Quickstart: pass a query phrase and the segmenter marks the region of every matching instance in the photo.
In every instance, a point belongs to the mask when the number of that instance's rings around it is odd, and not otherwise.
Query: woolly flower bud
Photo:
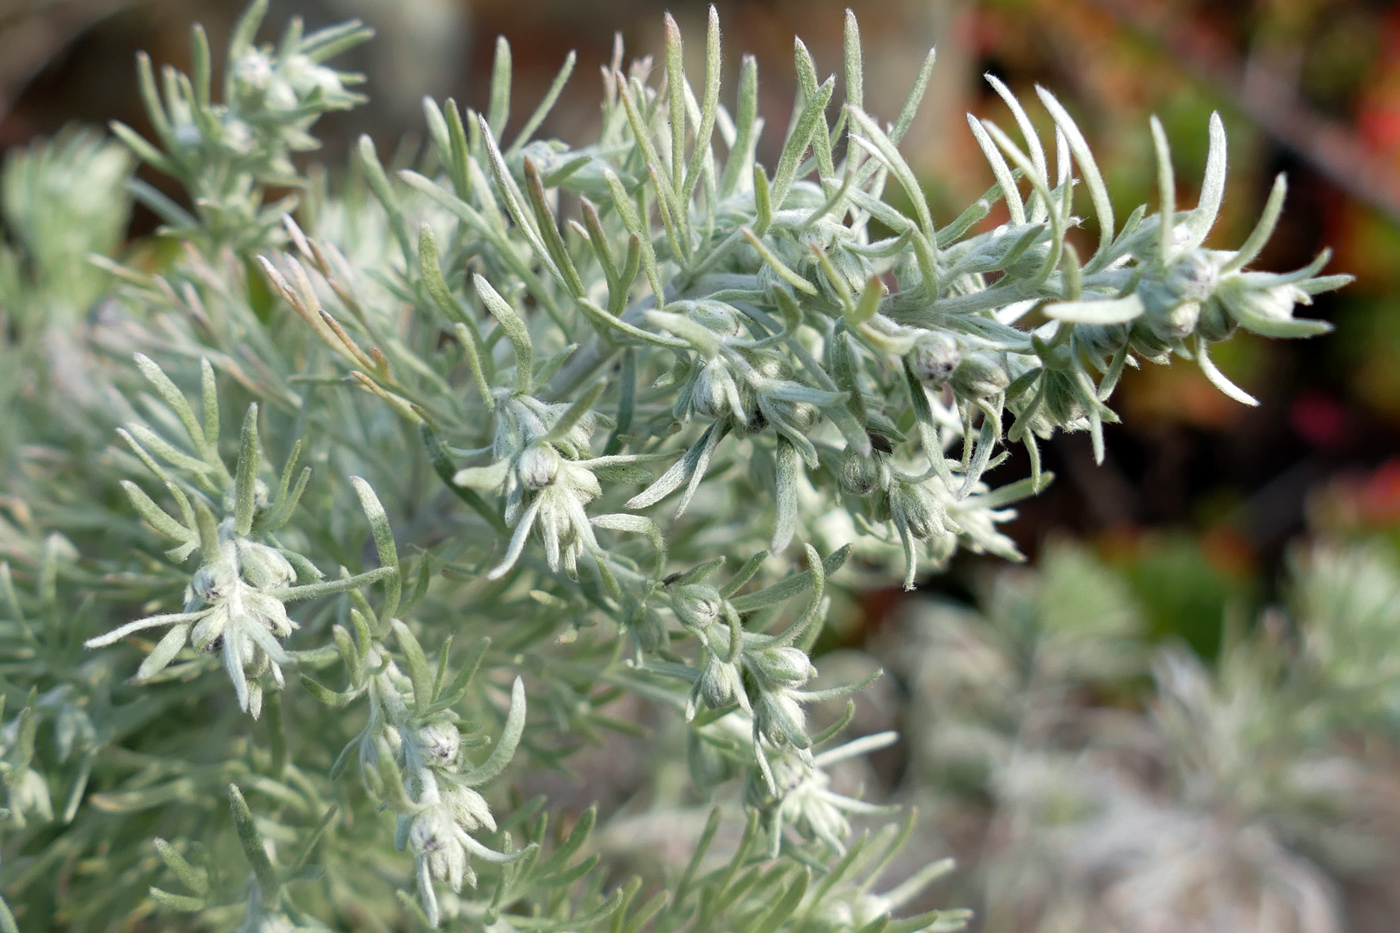
[[[955,388],[964,394],[977,398],[984,398],[996,395],[1005,389],[1011,381],[1003,361],[995,354],[983,351],[974,351],[965,354],[955,370],[952,381]]]
[[[896,521],[904,524],[915,538],[925,539],[936,533],[943,533],[942,524],[939,520],[931,496],[923,487],[909,484],[901,481],[895,484],[891,492],[891,511]]]
[[[1207,340],[1216,342],[1228,339],[1234,332],[1238,325],[1229,315],[1224,305],[1219,298],[1213,298],[1203,304],[1197,326],[1198,333]]]
[[[476,791],[466,786],[448,783],[442,793],[443,803],[450,809],[458,824],[467,832],[473,832],[482,826],[493,833],[498,827],[483,797]]]
[[[296,574],[290,562],[276,549],[241,538],[236,543],[237,554],[241,570],[245,578],[250,584],[259,589],[284,587],[289,585],[295,580]]]
[[[230,562],[221,560],[213,563],[206,563],[197,569],[191,580],[190,588],[192,595],[206,604],[210,604],[232,591],[238,582],[236,569]]]
[[[789,380],[793,375],[792,370],[781,359],[774,357],[764,357],[757,365],[757,371],[763,379],[776,380]]]
[[[1264,288],[1237,287],[1222,291],[1222,299],[1234,318],[1247,325],[1250,317],[1274,321],[1287,321],[1293,319],[1293,310],[1297,303],[1310,303],[1310,296],[1290,283]]]
[[[556,450],[548,443],[537,443],[526,447],[517,460],[516,471],[520,481],[525,486],[531,488],[542,488],[553,483],[559,471],[561,459]]]
[[[259,478],[254,484],[254,502],[255,510],[263,510],[269,505],[270,491],[266,483]],[[221,501],[225,512],[231,515],[235,510],[235,503],[236,491],[231,485]],[[231,533],[231,525],[228,525],[226,533]]]
[[[270,109],[285,110],[290,110],[296,107],[298,102],[296,90],[292,86],[285,78],[279,75],[266,88],[264,98],[265,103]]]
[[[761,692],[754,706],[756,727],[759,733],[775,745],[789,745],[804,749],[810,745],[810,740],[806,733],[804,713],[796,698],[785,690],[769,690]]]
[[[673,593],[672,606],[676,615],[683,624],[690,628],[697,629],[707,628],[718,619],[723,606],[723,598],[714,586],[707,584],[686,584],[677,587]]]
[[[873,456],[863,456],[848,448],[842,456],[839,474],[839,481],[846,490],[858,496],[867,496],[880,485],[880,467]]]
[[[1183,339],[1193,334],[1200,316],[1201,304],[1197,301],[1182,301],[1160,311],[1146,315],[1141,320],[1142,325],[1148,328],[1153,335],[1164,341],[1173,341]]]
[[[446,806],[430,806],[413,818],[408,835],[409,843],[430,877],[447,882],[453,891],[460,891],[464,878],[475,884],[475,877],[468,866],[468,853],[461,839],[463,832],[456,823],[450,810]]]
[[[935,332],[928,332],[919,336],[907,357],[910,366],[916,377],[923,383],[932,387],[941,387],[952,377],[962,358],[962,353],[956,341],[948,335]]]
[[[224,147],[230,151],[240,155],[248,155],[255,149],[256,139],[254,131],[245,121],[230,117],[225,119],[221,127]]]
[[[1045,376],[1044,400],[1045,406],[1059,424],[1069,426],[1084,416],[1084,407],[1074,392],[1070,375],[1062,372],[1052,371]]]
[[[335,70],[316,63],[310,56],[303,54],[293,54],[285,58],[282,63],[282,73],[285,80],[298,95],[305,96],[319,90],[329,99],[343,92],[343,82]]]
[[[456,763],[461,745],[461,734],[454,724],[444,721],[436,721],[418,728],[410,734],[410,742],[412,749],[424,766],[432,768],[448,768]]]
[[[1188,301],[1203,301],[1213,293],[1218,279],[1218,268],[1215,261],[1207,251],[1198,249],[1184,254],[1173,263],[1164,280],[1164,285],[1177,298]]]
[[[257,50],[249,50],[234,61],[231,69],[236,88],[243,90],[263,90],[273,78],[272,60],[265,54]]]
[[[816,426],[822,419],[822,412],[817,406],[807,402],[794,402],[783,400],[769,400],[762,404],[772,415],[768,420],[782,422],[798,433],[806,433]]]
[[[758,650],[745,659],[750,666],[767,685],[775,687],[795,687],[804,683],[817,673],[807,654],[798,648],[789,646]]]
[[[709,360],[696,376],[692,390],[691,405],[694,412],[704,418],[716,418],[732,410],[733,400],[737,395],[737,389],[732,376],[725,365],[718,360]]]
[[[707,301],[696,305],[689,315],[691,319],[704,326],[715,333],[726,336],[734,336],[740,334],[740,327],[739,320],[735,312],[717,302]]]
[[[720,709],[737,702],[744,693],[741,676],[737,666],[718,657],[712,653],[700,676],[699,683],[699,694],[708,708]]]

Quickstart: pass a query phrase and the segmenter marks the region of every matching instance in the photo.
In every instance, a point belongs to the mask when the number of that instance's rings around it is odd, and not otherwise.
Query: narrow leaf
[[[533,362],[531,338],[526,323],[482,275],[473,274],[473,285],[481,301],[497,320],[514,349],[517,367],[517,393],[528,394],[533,390]]]
[[[462,776],[463,782],[469,786],[479,786],[492,780],[501,774],[509,764],[514,755],[524,729],[526,714],[526,698],[522,679],[516,676],[512,688],[511,702],[502,734],[495,748],[483,765]]]
[[[422,716],[433,699],[433,687],[434,681],[424,652],[418,640],[403,622],[394,618],[390,624],[408,668],[414,696],[415,711]]]
[[[1222,266],[1220,271],[1222,275],[1243,268],[1256,258],[1270,238],[1280,216],[1287,190],[1286,177],[1281,172],[1276,178],[1262,213],[1251,233],[1234,257]]]
[[[260,458],[257,423],[258,403],[251,403],[245,417],[241,433],[240,451],[237,463],[234,488],[235,494],[235,532],[239,535],[247,535],[251,532],[256,506],[256,487]]]
[[[239,788],[233,784],[229,784],[230,808],[245,855],[254,872],[262,906],[266,910],[275,909],[278,905],[281,885],[266,852],[262,838],[255,825],[252,814]]]
[[[398,608],[401,592],[401,577],[399,571],[399,562],[393,533],[383,506],[370,485],[361,477],[353,476],[349,479],[360,501],[363,510],[370,523],[382,569],[390,569],[393,573],[386,578],[385,599],[379,615],[381,625],[393,617]]]

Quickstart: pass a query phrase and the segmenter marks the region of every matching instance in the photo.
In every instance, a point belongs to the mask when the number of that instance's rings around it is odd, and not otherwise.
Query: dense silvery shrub
[[[1015,96],[993,79],[1021,135],[969,121],[998,182],[959,217],[938,225],[899,146],[933,71],[931,53],[893,123],[864,112],[858,27],[848,16],[841,106],[800,41],[795,56],[801,94],[773,169],[758,164],[757,68],[745,58],[733,109],[721,103],[719,22],[710,15],[703,83],[685,79],[680,34],[668,18],[664,61],[605,67],[599,137],[587,146],[534,138],[574,66],[570,57],[544,101],[511,133],[510,48],[501,42],[485,114],[426,100],[427,151],[400,150],[387,166],[366,137],[347,172],[297,169],[319,115],[363,100],[330,60],[369,34],[355,23],[307,34],[295,20],[274,44],[257,43],[264,5],[255,3],[234,32],[217,94],[210,49],[196,27],[192,74],[137,63],[154,139],[114,124],[119,144],[76,133],[10,156],[3,179],[10,241],[0,259],[5,332],[0,662],[11,713],[0,735],[7,805],[0,928],[410,929],[414,924],[502,930],[953,930],[965,911],[902,912],[948,866],[937,861],[892,888],[877,881],[912,829],[887,808],[833,787],[830,768],[896,742],[893,732],[841,739],[853,715],[810,725],[811,704],[859,692],[866,682],[815,688],[812,656],[842,574],[901,575],[907,588],[962,547],[1019,558],[1000,524],[1046,483],[1036,444],[1059,429],[1089,431],[1100,454],[1110,395],[1125,366],[1190,358],[1231,398],[1253,402],[1210,363],[1209,347],[1240,329],[1282,338],[1326,331],[1292,311],[1345,276],[1249,271],[1282,209],[1281,178],[1254,232],[1237,251],[1205,248],[1226,183],[1224,127],[1212,118],[1208,167],[1196,208],[1178,208],[1166,139],[1154,120],[1161,203],[1118,222],[1083,134],[1051,93],[1038,92],[1056,130],[1048,148]],[[595,816],[508,794],[504,777],[560,767],[608,732],[630,736],[628,754],[655,765],[683,755],[689,785],[653,805],[716,803],[712,817],[675,841],[684,856],[629,883],[588,849]],[[157,213],[164,227],[115,259],[132,196]],[[1076,193],[1086,194],[1097,238],[1083,257],[1072,242]],[[183,204],[131,175],[130,154],[184,187]],[[1011,444],[1029,451],[1030,476],[993,484]],[[912,207],[908,216],[883,199],[888,187]],[[994,207],[1008,222],[983,230]]]

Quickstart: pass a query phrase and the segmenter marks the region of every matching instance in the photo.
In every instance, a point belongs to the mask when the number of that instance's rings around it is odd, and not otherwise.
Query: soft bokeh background
[[[940,50],[934,83],[905,151],[925,183],[937,219],[948,220],[992,181],[961,114],[1008,117],[979,75],[993,72],[1029,101],[1036,82],[1054,89],[1081,122],[1104,168],[1119,217],[1156,194],[1147,115],[1159,114],[1175,147],[1180,203],[1190,203],[1205,160],[1207,115],[1220,109],[1230,134],[1230,184],[1214,244],[1236,244],[1247,234],[1276,172],[1287,171],[1291,189],[1282,224],[1258,265],[1276,271],[1303,265],[1328,244],[1336,253],[1329,270],[1355,273],[1359,281],[1339,294],[1321,296],[1311,315],[1334,322],[1336,333],[1310,341],[1266,341],[1242,335],[1216,350],[1222,369],[1263,403],[1251,410],[1222,397],[1189,363],[1129,373],[1114,400],[1125,424],[1109,428],[1107,462],[1095,468],[1085,435],[1061,436],[1047,446],[1048,465],[1059,477],[1050,491],[1027,505],[1011,531],[1034,559],[1054,537],[1077,537],[1124,582],[1156,639],[1184,638],[1207,663],[1217,656],[1226,617],[1248,618],[1278,596],[1286,554],[1302,535],[1392,534],[1400,528],[1400,6],[1370,0],[856,0],[867,55],[867,107],[889,118],[896,112],[927,47]],[[578,51],[579,67],[546,132],[583,139],[598,112],[598,67],[610,59],[617,30],[630,57],[659,49],[663,9],[670,9],[689,36],[703,35],[704,3],[634,0],[274,0],[271,22],[299,12],[313,26],[360,16],[380,33],[352,62],[370,76],[368,108],[323,121],[324,161],[337,166],[351,134],[369,128],[383,150],[420,127],[423,94],[481,107],[497,34],[513,42],[516,101],[531,101],[545,90],[568,49]],[[188,23],[201,20],[219,49],[242,4],[233,0],[0,0],[0,150],[52,133],[66,122],[118,119],[145,130],[132,67],[136,49],[188,69]],[[719,4],[728,67],[736,72],[740,51],[759,59],[763,110],[779,126],[794,99],[790,37],[800,33],[824,70],[839,70],[843,3],[832,0],[728,0]],[[845,624],[849,647],[878,645],[902,607],[896,594],[877,592]],[[989,570],[978,559],[966,559],[922,589],[966,599]],[[133,234],[151,231],[155,218],[137,213]]]

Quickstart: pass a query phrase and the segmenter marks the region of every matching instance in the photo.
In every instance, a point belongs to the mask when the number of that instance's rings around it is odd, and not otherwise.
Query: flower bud
[[[1216,296],[1202,304],[1201,314],[1197,326],[1197,332],[1208,341],[1217,342],[1227,339],[1234,333],[1238,325],[1230,316],[1221,300]]]
[[[790,745],[800,748],[807,748],[811,744],[805,729],[805,716],[798,701],[785,690],[762,691],[755,706],[755,723],[760,733],[775,745]]]
[[[867,508],[870,519],[876,522],[883,522],[892,519],[891,498],[889,492],[883,488],[877,488],[870,498]]]
[[[210,604],[232,591],[237,582],[235,567],[225,560],[220,560],[215,562],[203,564],[194,574],[190,584],[193,595],[206,604]]]
[[[11,818],[19,827],[23,828],[26,814],[33,814],[45,822],[52,821],[54,816],[50,794],[44,778],[32,768],[25,768],[15,781],[10,783],[8,800]]]
[[[1169,342],[1158,335],[1152,327],[1147,324],[1145,317],[1133,321],[1129,333],[1130,347],[1134,353],[1152,362],[1162,365],[1168,364],[1171,360],[1172,348]]]
[[[723,363],[718,360],[710,360],[697,373],[692,387],[691,407],[699,417],[713,419],[731,411],[731,394],[737,394],[737,388],[730,373]]]
[[[791,402],[786,405],[788,410],[784,419],[793,429],[801,433],[809,431],[822,420],[822,412],[817,406],[807,402]]]
[[[1009,385],[1010,377],[1002,360],[995,354],[984,351],[974,351],[965,354],[955,370],[952,382],[956,390],[963,394],[976,398],[986,398],[998,394]]]
[[[914,537],[924,539],[937,532],[941,533],[944,529],[942,523],[939,519],[931,496],[922,486],[916,486],[900,481],[892,488],[890,505],[892,516],[896,522],[902,522]]]
[[[952,377],[962,358],[962,353],[956,341],[949,335],[937,332],[926,332],[918,337],[907,358],[914,374],[923,383],[933,388],[941,387]]]
[[[471,788],[458,784],[446,783],[442,791],[443,802],[451,811],[458,825],[467,832],[473,832],[482,826],[493,833],[498,827],[482,795]]]
[[[699,693],[706,706],[712,709],[720,709],[739,702],[739,696],[744,692],[740,672],[736,666],[712,654],[701,673],[699,681]]]
[[[777,687],[795,687],[805,683],[815,675],[816,671],[808,655],[799,648],[788,646],[769,648],[755,652],[745,660],[766,684]]]
[[[421,812],[411,820],[408,835],[408,842],[416,853],[435,853],[445,849],[453,837],[453,822],[448,813],[439,807],[432,807]]]
[[[690,629],[704,629],[715,623],[719,616],[723,606],[723,599],[717,589],[711,584],[687,584],[676,587],[672,599],[672,607],[679,620]]]
[[[1222,289],[1222,299],[1233,318],[1245,323],[1251,317],[1274,321],[1287,321],[1292,319],[1295,305],[1300,302],[1310,303],[1310,296],[1289,283],[1265,288],[1249,287],[1240,279],[1235,280],[1241,284],[1229,289]]]
[[[454,724],[444,721],[437,721],[421,727],[414,731],[410,738],[413,749],[424,765],[431,768],[448,768],[456,763],[461,745],[461,733]]]
[[[738,317],[733,311],[717,302],[706,301],[693,308],[689,314],[690,318],[710,330],[723,336],[736,336],[740,330]]]
[[[253,498],[255,511],[262,511],[268,507],[270,498],[270,489],[262,479],[256,479],[254,485],[254,494]],[[231,515],[235,510],[236,489],[231,485],[222,499],[222,504],[225,512]],[[226,522],[226,533],[231,533],[231,523]]]
[[[1046,409],[1059,425],[1067,426],[1083,417],[1085,413],[1081,402],[1075,395],[1070,383],[1070,377],[1064,373],[1052,371],[1045,375],[1045,394],[1044,398]]]
[[[1181,255],[1172,265],[1164,279],[1164,285],[1178,299],[1188,301],[1204,301],[1214,292],[1218,276],[1218,267],[1207,251],[1200,249],[1196,249]]]
[[[1192,300],[1181,302],[1171,307],[1155,313],[1150,313],[1141,319],[1147,328],[1161,340],[1169,342],[1181,340],[1191,335],[1195,329],[1200,316],[1201,306],[1200,302]]]
[[[791,368],[780,359],[775,357],[767,357],[757,364],[758,374],[765,379],[774,380],[790,380],[793,375]]]
[[[440,805],[429,807],[414,817],[408,833],[408,841],[417,857],[423,861],[431,877],[446,881],[454,891],[459,891],[465,878],[474,885],[475,877],[468,866],[468,854],[459,836],[462,832],[453,820],[450,809]]]
[[[847,447],[842,456],[838,477],[843,488],[857,496],[867,496],[879,486],[882,472],[874,454],[863,456]]]
[[[276,549],[241,538],[236,541],[236,551],[243,576],[250,584],[259,589],[276,588],[288,586],[295,580],[296,574],[290,562]]]
[[[1095,356],[1112,357],[1122,346],[1128,329],[1126,325],[1097,325],[1081,324],[1075,326],[1074,333],[1075,340],[1090,354]],[[1033,388],[1027,387],[1026,394],[1033,394]],[[1014,376],[1020,376],[1024,370],[1014,372]]]
[[[274,75],[271,61],[267,55],[257,49],[251,49],[233,61],[231,69],[235,85],[238,89],[254,91],[263,89],[270,83]]]
[[[561,458],[551,444],[541,442],[532,444],[524,449],[519,456],[516,463],[516,472],[520,482],[527,487],[537,489],[553,484],[559,471]]]
[[[221,127],[224,147],[230,151],[240,155],[250,154],[254,149],[257,141],[254,131],[245,121],[230,117],[225,119]]]

